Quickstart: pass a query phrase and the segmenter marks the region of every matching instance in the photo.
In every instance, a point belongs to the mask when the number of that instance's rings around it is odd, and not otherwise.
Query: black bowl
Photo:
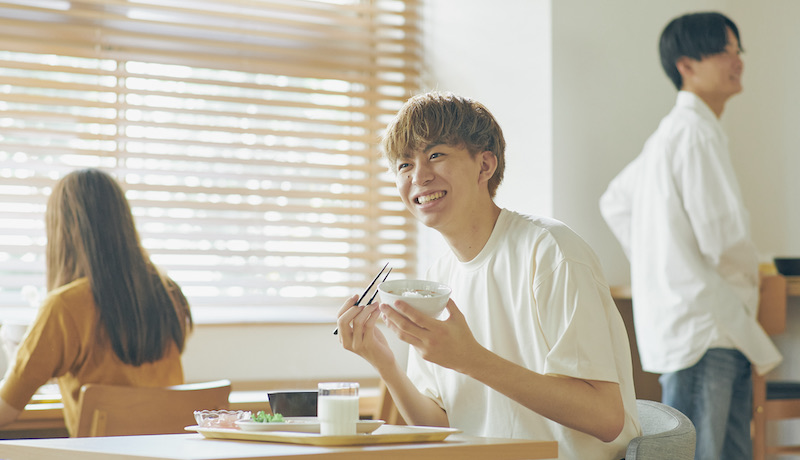
[[[317,416],[317,402],[318,390],[312,390],[307,391],[301,390],[299,391],[284,391],[268,392],[268,397],[271,410],[274,414],[279,413],[286,417]]]
[[[774,262],[777,270],[781,275],[788,276],[800,276],[800,258],[779,257],[775,257]]]

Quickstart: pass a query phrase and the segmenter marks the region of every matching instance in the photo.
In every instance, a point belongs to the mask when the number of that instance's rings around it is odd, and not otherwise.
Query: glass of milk
[[[318,384],[318,406],[317,415],[320,425],[320,434],[324,436],[333,435],[355,435],[359,414],[359,384],[354,382],[324,382]]]

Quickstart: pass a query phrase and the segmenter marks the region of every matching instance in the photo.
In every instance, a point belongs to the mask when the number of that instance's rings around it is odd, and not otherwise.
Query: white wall
[[[186,380],[190,382],[205,381],[227,378],[232,381],[305,380],[359,379],[377,377],[376,373],[365,361],[340,347],[337,336],[332,334],[335,324],[315,324],[251,325],[199,325],[187,344],[183,359]],[[405,346],[388,334],[401,363],[405,362]]]
[[[423,42],[425,66],[429,72],[424,78],[424,91],[436,90],[451,92],[477,100],[486,105],[501,125],[506,141],[506,166],[503,182],[498,190],[496,200],[501,206],[525,213],[550,215],[552,211],[552,97],[550,0],[504,0],[496,3],[485,0],[428,0],[423,3]],[[419,266],[422,274],[446,245],[436,232],[419,225]]]
[[[628,283],[628,264],[619,246],[603,221],[598,208],[598,200],[611,178],[639,152],[644,141],[674,102],[675,91],[661,69],[657,52],[658,35],[668,20],[686,8],[680,8],[691,1],[645,2],[630,0],[613,0],[598,2],[571,0],[553,1],[553,74],[553,104],[554,148],[553,152],[554,216],[568,224],[591,244],[604,264],[610,284]]]
[[[797,199],[800,194],[800,128],[800,49],[800,2],[788,0],[764,2],[733,2],[732,10],[742,34],[745,67],[743,79],[745,91],[732,100],[723,117],[730,136],[734,164],[741,182],[743,194],[752,218],[754,239],[766,260],[776,255],[800,256],[800,206]]]
[[[498,191],[498,202],[506,207],[528,213],[547,214],[552,213],[552,176],[551,147],[552,132],[551,107],[551,37],[549,0],[429,0],[423,3],[425,61],[430,72],[426,79],[426,90],[449,91],[481,101],[498,118],[507,142],[505,179]]]

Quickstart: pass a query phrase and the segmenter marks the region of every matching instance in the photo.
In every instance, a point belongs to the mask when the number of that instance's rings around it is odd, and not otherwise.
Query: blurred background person
[[[69,173],[56,184],[48,201],[45,218],[47,242],[46,252],[47,296],[9,366],[0,388],[0,426],[15,420],[38,388],[52,378],[57,378],[63,402],[66,426],[71,436],[76,433],[78,416],[77,404],[82,384],[93,383],[136,386],[166,386],[184,383],[181,354],[193,324],[188,304],[178,285],[158,271],[141,245],[130,208],[122,189],[110,175],[97,169],[86,169]]]
[[[759,298],[758,255],[751,238],[749,218],[731,162],[727,137],[719,121],[727,100],[741,91],[742,53],[738,28],[727,16],[713,12],[687,14],[671,21],[663,30],[659,44],[662,66],[678,91],[676,104],[645,144],[642,152],[611,183],[599,202],[602,214],[630,260],[634,323],[643,370],[661,374],[662,401],[688,415],[697,429],[696,459],[752,459],[750,424],[752,405],[751,363],[761,375],[780,363],[782,357],[756,319]]]

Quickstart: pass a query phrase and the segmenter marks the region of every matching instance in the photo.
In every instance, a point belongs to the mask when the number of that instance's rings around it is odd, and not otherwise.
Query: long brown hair
[[[84,169],[69,173],[56,184],[49,198],[45,217],[47,238],[46,260],[48,292],[83,277],[88,278],[100,320],[98,324],[98,337],[108,336],[115,353],[125,363],[135,365],[156,361],[164,356],[170,341],[174,341],[181,353],[188,333],[193,325],[188,304],[178,285],[158,271],[141,245],[129,204],[119,184],[108,174],[96,169]]]

